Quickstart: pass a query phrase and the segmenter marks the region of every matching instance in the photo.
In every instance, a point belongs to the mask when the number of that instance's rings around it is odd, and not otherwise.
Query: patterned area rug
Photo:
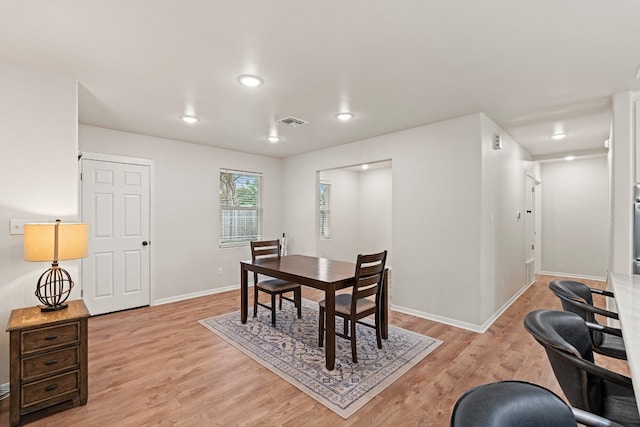
[[[326,370],[324,348],[318,348],[318,312],[317,303],[303,299],[302,319],[297,319],[292,303],[286,304],[282,311],[278,310],[276,327],[270,327],[270,311],[258,308],[258,317],[253,318],[250,306],[248,321],[244,325],[240,323],[240,312],[235,312],[200,321],[200,323],[246,354],[290,383],[346,419],[419,362],[440,345],[442,341],[389,325],[389,340],[383,340],[383,349],[379,350],[376,344],[375,329],[357,325],[358,363],[352,363],[350,342],[337,336],[335,369],[331,371]],[[343,321],[337,318],[336,329],[341,330]]]

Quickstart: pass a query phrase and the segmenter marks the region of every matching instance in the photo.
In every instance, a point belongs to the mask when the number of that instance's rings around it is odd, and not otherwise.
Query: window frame
[[[331,189],[332,183],[329,181],[322,180],[319,182],[318,193],[319,231],[320,240],[331,240]],[[323,207],[322,187],[326,186],[326,196],[323,198],[326,200],[324,208]]]
[[[263,232],[263,205],[262,201],[264,188],[264,177],[262,173],[223,168],[220,168],[219,173],[219,248],[230,248],[235,247],[248,246],[251,241],[258,240],[262,240]],[[239,197],[236,190],[234,197],[236,205],[225,203],[228,197],[224,195],[223,184],[223,174],[231,174],[239,176],[232,182],[236,183],[238,179],[253,180],[257,180],[255,202],[253,205],[240,205]],[[229,217],[224,213],[237,212],[236,216],[247,216],[239,213],[255,212],[256,233],[250,234],[240,234],[236,236],[224,237],[235,233],[229,232],[225,233],[225,217]],[[246,202],[246,198],[242,199]]]

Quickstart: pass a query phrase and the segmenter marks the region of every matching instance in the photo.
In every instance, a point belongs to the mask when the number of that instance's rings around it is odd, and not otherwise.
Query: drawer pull
[[[51,341],[52,340],[58,339],[60,337],[57,335],[50,335],[46,337],[45,336],[45,340]]]
[[[48,386],[45,388],[45,391],[50,392],[55,390],[59,387],[58,386],[57,384],[53,384]]]
[[[58,360],[56,359],[51,359],[53,360],[49,360],[44,363],[45,365],[49,366],[54,365],[58,363]]]

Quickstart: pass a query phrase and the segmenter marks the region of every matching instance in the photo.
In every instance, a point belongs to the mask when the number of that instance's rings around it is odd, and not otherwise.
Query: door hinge
[[[81,298],[83,298],[84,291],[82,288],[80,291],[81,296],[80,294]]]
[[[532,244],[531,247],[532,250],[534,250],[534,244]]]

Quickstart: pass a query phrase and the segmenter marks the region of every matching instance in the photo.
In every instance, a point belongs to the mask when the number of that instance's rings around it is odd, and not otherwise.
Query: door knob
[[[142,243],[143,246],[147,246],[149,243],[150,242],[144,241]]]

